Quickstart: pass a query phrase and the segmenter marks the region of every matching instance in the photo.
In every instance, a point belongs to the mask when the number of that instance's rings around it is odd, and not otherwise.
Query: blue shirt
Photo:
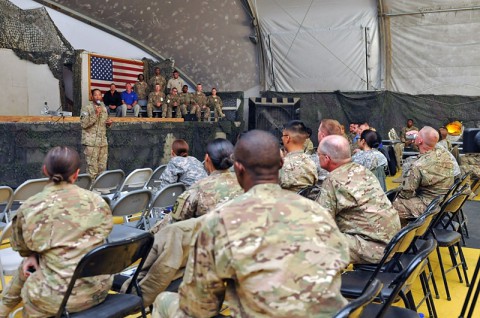
[[[138,100],[137,94],[133,91],[132,90],[129,94],[126,90],[122,92],[121,97],[122,95],[122,100],[128,105],[132,105],[134,102]]]

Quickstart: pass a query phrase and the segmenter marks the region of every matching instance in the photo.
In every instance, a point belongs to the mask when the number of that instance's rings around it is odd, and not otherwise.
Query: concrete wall
[[[46,101],[51,110],[56,110],[60,105],[59,81],[55,79],[47,65],[37,65],[28,61],[19,59],[12,50],[0,48],[0,68],[1,72],[0,81],[0,86],[2,89],[2,102],[0,105],[0,115],[40,115]]]

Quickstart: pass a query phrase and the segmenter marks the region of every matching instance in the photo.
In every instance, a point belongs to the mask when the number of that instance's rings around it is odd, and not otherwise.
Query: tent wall
[[[469,0],[465,1],[445,0],[406,1],[390,0],[381,0],[385,29],[387,78],[386,89],[394,91],[405,92],[411,94],[448,94],[480,96],[480,62],[478,55],[480,48],[480,1]]]

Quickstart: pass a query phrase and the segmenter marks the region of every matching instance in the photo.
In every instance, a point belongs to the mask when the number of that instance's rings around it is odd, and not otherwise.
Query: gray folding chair
[[[14,251],[11,247],[7,247],[0,250],[0,277],[3,290],[6,287],[5,276],[13,276],[17,270],[23,259],[18,252]],[[0,236],[0,244],[3,245],[5,240],[10,239],[12,231],[11,227],[13,223],[9,222],[4,228]]]
[[[92,179],[90,175],[86,173],[82,174],[79,174],[75,184],[81,188],[89,190],[92,184]]]
[[[124,178],[124,172],[120,169],[115,170],[109,170],[105,171],[98,176],[93,183],[90,190],[98,193],[102,195],[106,195],[113,194],[117,192]]]
[[[166,168],[168,166],[165,164],[156,168],[148,181],[145,187],[147,189],[152,190],[152,192],[156,192],[158,190],[160,182],[160,177]]]
[[[13,201],[13,189],[7,186],[0,186],[0,227],[2,228],[7,224],[3,222],[7,222],[9,221],[9,217],[8,212]]]
[[[38,179],[32,179],[28,180],[23,183],[14,191],[12,203],[10,207],[10,217],[12,217],[21,204],[26,200],[32,196],[42,191],[45,186],[50,180],[47,178],[42,178]]]
[[[148,211],[145,212],[137,223],[137,227],[143,227],[147,230],[151,228],[161,216],[162,214],[171,212],[176,201],[179,195],[184,192],[186,188],[183,183],[175,183],[165,187],[156,194],[150,203]]]
[[[134,224],[129,222],[129,217],[134,214],[139,213],[144,214],[148,207],[152,195],[150,191],[145,189],[130,191],[111,204],[112,214],[114,216],[119,216],[124,217],[125,223],[120,225],[114,225],[111,233],[108,238],[108,242],[113,242],[134,237],[146,231],[135,228]]]
[[[122,194],[129,191],[138,190],[144,188],[146,183],[148,182],[153,172],[151,168],[140,168],[133,171],[126,177],[116,193],[115,193],[111,199],[114,200],[118,199]]]

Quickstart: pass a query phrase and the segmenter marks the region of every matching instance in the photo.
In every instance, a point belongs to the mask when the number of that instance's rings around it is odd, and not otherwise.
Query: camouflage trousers
[[[177,317],[176,314],[179,313],[179,294],[171,292],[163,292],[159,295],[158,295],[153,304],[152,318],[160,318]]]
[[[85,146],[84,152],[85,156],[86,164],[86,169],[87,173],[91,176],[93,180],[101,173],[106,170],[107,166],[108,154],[108,146],[101,146],[97,147],[91,146]]]
[[[166,118],[167,110],[167,105],[165,104],[163,104],[159,107],[152,105],[154,104],[148,103],[147,106],[147,114],[148,118],[152,118],[153,116],[153,110],[162,110],[162,117],[165,118]]]
[[[26,293],[22,293],[22,289],[24,285],[26,278],[23,273],[22,266],[21,264],[17,271],[13,276],[10,282],[3,291],[2,295],[2,299],[0,305],[0,318],[7,317],[9,312],[12,311],[23,299],[23,317],[38,318],[44,318],[53,316],[58,311],[58,307],[53,308],[48,312],[43,311],[34,304],[27,296],[26,298]]]
[[[224,118],[225,116],[225,114],[224,114],[220,105],[215,105],[214,112],[214,118],[216,119],[220,118]]]
[[[380,261],[383,256],[386,244],[366,240],[358,235],[352,235],[343,233],[347,239],[349,247],[350,255],[350,263],[357,264],[376,264]]]
[[[206,107],[201,109],[201,120],[204,121],[209,121],[211,113],[211,111],[209,107]]]
[[[397,199],[393,202],[393,206],[397,211],[399,215],[402,227],[404,227],[412,218],[416,218],[422,214],[425,210],[427,206],[419,197],[414,197],[407,199],[397,197]]]
[[[175,107],[168,105],[167,108],[167,117],[165,118],[172,118],[172,113],[174,108],[175,108],[176,114],[176,118],[183,118],[181,117],[187,114],[187,111],[185,105],[180,105]]]
[[[201,114],[200,107],[197,105],[189,105],[187,108],[188,113],[191,114],[195,114],[198,120],[202,119],[201,118]]]

